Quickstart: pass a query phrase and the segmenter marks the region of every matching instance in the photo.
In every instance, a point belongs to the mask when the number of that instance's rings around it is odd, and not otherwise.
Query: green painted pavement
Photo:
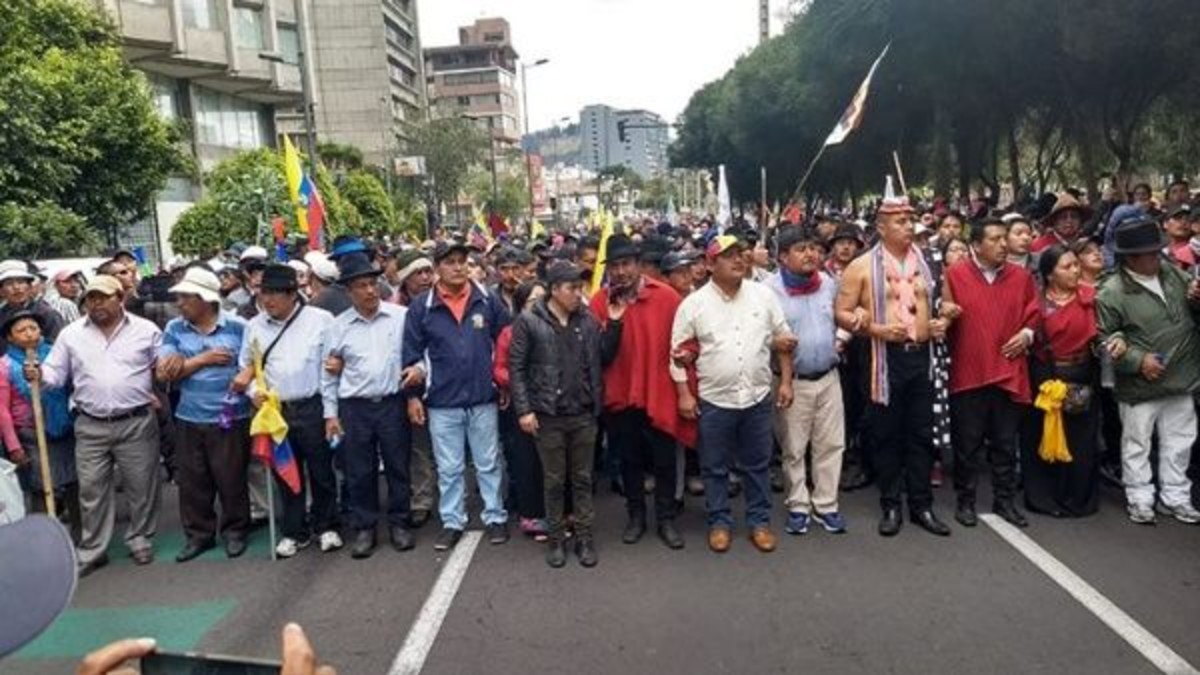
[[[53,659],[78,659],[95,649],[116,640],[133,637],[151,637],[156,639],[160,648],[175,651],[194,650],[202,638],[238,604],[232,599],[181,606],[135,606],[131,607],[72,609],[63,614],[46,632],[13,656],[14,660]]]
[[[174,563],[174,557],[184,546],[186,542],[185,536],[180,529],[157,533],[153,540],[156,561]],[[247,551],[243,554],[243,558],[270,559],[269,535],[263,530],[250,533],[247,543]],[[114,537],[106,551],[113,564],[133,564],[123,538]],[[222,561],[227,560],[225,555],[223,542],[218,540],[217,545],[194,560]]]

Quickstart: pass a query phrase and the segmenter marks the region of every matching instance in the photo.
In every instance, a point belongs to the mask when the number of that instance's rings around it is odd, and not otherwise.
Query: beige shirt
[[[782,308],[774,294],[763,285],[752,281],[744,281],[735,296],[727,297],[712,281],[689,295],[677,310],[672,331],[672,351],[692,338],[699,342],[699,355],[696,361],[700,399],[721,408],[746,409],[760,402],[770,394],[772,383],[770,364],[772,338],[790,333]],[[671,375],[675,382],[686,382],[686,372],[671,363]]]

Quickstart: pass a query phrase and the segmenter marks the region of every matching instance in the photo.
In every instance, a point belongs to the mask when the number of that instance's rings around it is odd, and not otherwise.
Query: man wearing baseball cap
[[[226,555],[232,559],[244,553],[251,520],[247,480],[249,456],[249,408],[244,396],[230,392],[245,331],[245,322],[220,310],[220,282],[210,270],[197,266],[189,268],[180,283],[170,288],[181,315],[167,323],[156,369],[159,380],[177,384],[180,396],[175,412],[175,452],[181,519],[186,538],[185,546],[176,557],[177,562],[187,562],[214,547],[218,532],[224,538]],[[214,501],[221,504],[220,528]]]
[[[78,549],[81,576],[108,564],[106,551],[114,532],[116,508],[116,476],[121,475],[124,495],[129,503],[130,523],[124,538],[135,564],[144,565],[153,561],[152,540],[156,531],[159,500],[159,426],[152,407],[156,397],[153,387],[153,371],[162,337],[160,330],[151,322],[125,311],[123,285],[114,276],[96,275],[83,292],[86,317],[64,328],[42,367],[27,361],[24,375],[32,382],[40,379],[46,387],[73,386],[71,398],[76,412],[75,425],[77,469],[80,488],[82,534]]]
[[[6,322],[9,316],[19,311],[28,311],[38,316],[43,325],[43,334],[47,340],[53,342],[65,324],[62,316],[43,300],[35,298],[33,294],[33,284],[35,277],[25,262],[18,260],[6,260],[0,263],[0,297],[5,303],[0,309],[0,324]],[[0,335],[0,349],[6,346],[4,337]]]

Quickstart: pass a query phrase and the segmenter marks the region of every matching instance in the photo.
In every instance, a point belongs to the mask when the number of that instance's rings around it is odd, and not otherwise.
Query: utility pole
[[[310,55],[309,50],[308,37],[309,21],[307,0],[295,0],[295,8],[297,20],[298,46],[298,59],[301,72],[301,83],[304,106],[305,134],[311,180],[316,181],[318,161],[316,142],[316,134],[313,89],[309,59]]]
[[[529,122],[527,75],[527,70],[549,63],[549,59],[542,58],[529,65],[521,63],[521,78],[524,133],[524,137],[528,138],[530,133]],[[531,154],[527,149],[525,152],[527,175],[529,206],[529,234],[533,233],[533,224],[536,218],[534,199],[533,175]]]
[[[759,40],[760,44],[765,43],[769,38],[770,22],[769,18],[770,6],[770,0],[759,0]]]

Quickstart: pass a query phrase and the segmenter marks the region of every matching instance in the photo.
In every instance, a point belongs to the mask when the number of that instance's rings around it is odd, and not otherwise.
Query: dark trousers
[[[907,493],[910,512],[918,512],[931,508],[933,497],[929,480],[933,459],[932,431],[934,390],[930,372],[930,354],[926,348],[908,352],[897,346],[887,346],[889,397],[888,406],[871,403],[868,410],[873,466],[878,478],[882,509],[900,509],[902,487]]]
[[[644,516],[646,508],[643,482],[646,470],[652,470],[655,480],[655,516],[658,521],[674,520],[675,514],[675,503],[676,465],[675,442],[671,436],[653,427],[645,411],[640,409],[627,409],[608,415],[608,437],[610,451],[620,452],[622,474],[627,511],[632,516]]]
[[[866,372],[869,368],[869,341],[857,337],[847,345],[842,363],[837,366],[841,384],[845,422],[845,450],[843,456],[843,473],[850,475],[871,475],[865,435],[861,433],[863,419],[867,403],[866,388]]]
[[[250,527],[250,509],[247,476],[249,460],[249,420],[236,421],[229,430],[223,430],[216,424],[199,424],[176,419],[174,424],[176,473],[182,526],[188,541],[200,543],[213,541],[218,533],[218,515],[213,502],[220,503],[220,532],[225,540],[244,540]]]
[[[1066,516],[1084,516],[1094,514],[1098,509],[1099,495],[1099,461],[1100,405],[1098,379],[1094,362],[1055,372],[1032,358],[1031,373],[1034,392],[1047,379],[1058,377],[1066,381],[1093,385],[1093,398],[1088,409],[1078,414],[1062,414],[1068,448],[1072,458],[1072,462],[1049,464],[1040,459],[1039,453],[1044,427],[1044,412],[1032,406],[1023,414],[1023,425],[1020,433],[1021,469],[1026,507],[1032,511],[1045,514],[1059,513]]]
[[[951,398],[952,435],[954,450],[954,485],[959,503],[975,505],[978,477],[982,470],[985,447],[992,474],[993,499],[997,503],[1011,503],[1017,490],[1017,440],[1024,406],[1013,401],[1009,393],[994,385],[955,394]]]
[[[573,510],[576,532],[580,536],[591,536],[594,514],[592,499],[593,465],[597,429],[595,418],[589,414],[572,416],[539,416],[539,427],[536,443],[543,475],[545,512],[550,536],[561,541],[564,533],[564,485],[569,481],[573,496]]]
[[[284,403],[282,412],[289,429],[287,437],[300,470],[301,490],[297,495],[275,474],[276,488],[284,508],[280,526],[282,535],[300,541],[307,539],[314,531],[318,533],[338,529],[337,500],[337,481],[333,466],[332,453],[325,437],[324,416],[320,396],[315,396],[304,400]],[[311,491],[311,506],[308,496]]]
[[[746,503],[746,520],[749,527],[765,526],[769,524],[771,507],[768,471],[773,445],[772,422],[773,397],[769,396],[762,401],[746,409],[734,409],[722,408],[702,400],[700,404],[699,433],[699,457],[705,488],[705,501],[708,526],[732,527],[733,521],[728,494],[730,464],[742,479]]]
[[[389,526],[406,528],[410,512],[410,485],[409,468],[412,444],[410,423],[407,418],[405,401],[399,394],[375,399],[340,399],[339,416],[344,432],[343,444],[335,451],[342,459],[348,496],[348,517],[350,526],[357,530],[374,530],[379,518],[379,492],[378,469],[381,460],[388,492],[386,513]]]
[[[500,434],[506,461],[510,498],[513,508],[521,518],[538,519],[546,515],[543,496],[543,471],[539,458],[540,450],[535,444],[534,438],[520,430],[514,410],[510,407],[499,413]]]

